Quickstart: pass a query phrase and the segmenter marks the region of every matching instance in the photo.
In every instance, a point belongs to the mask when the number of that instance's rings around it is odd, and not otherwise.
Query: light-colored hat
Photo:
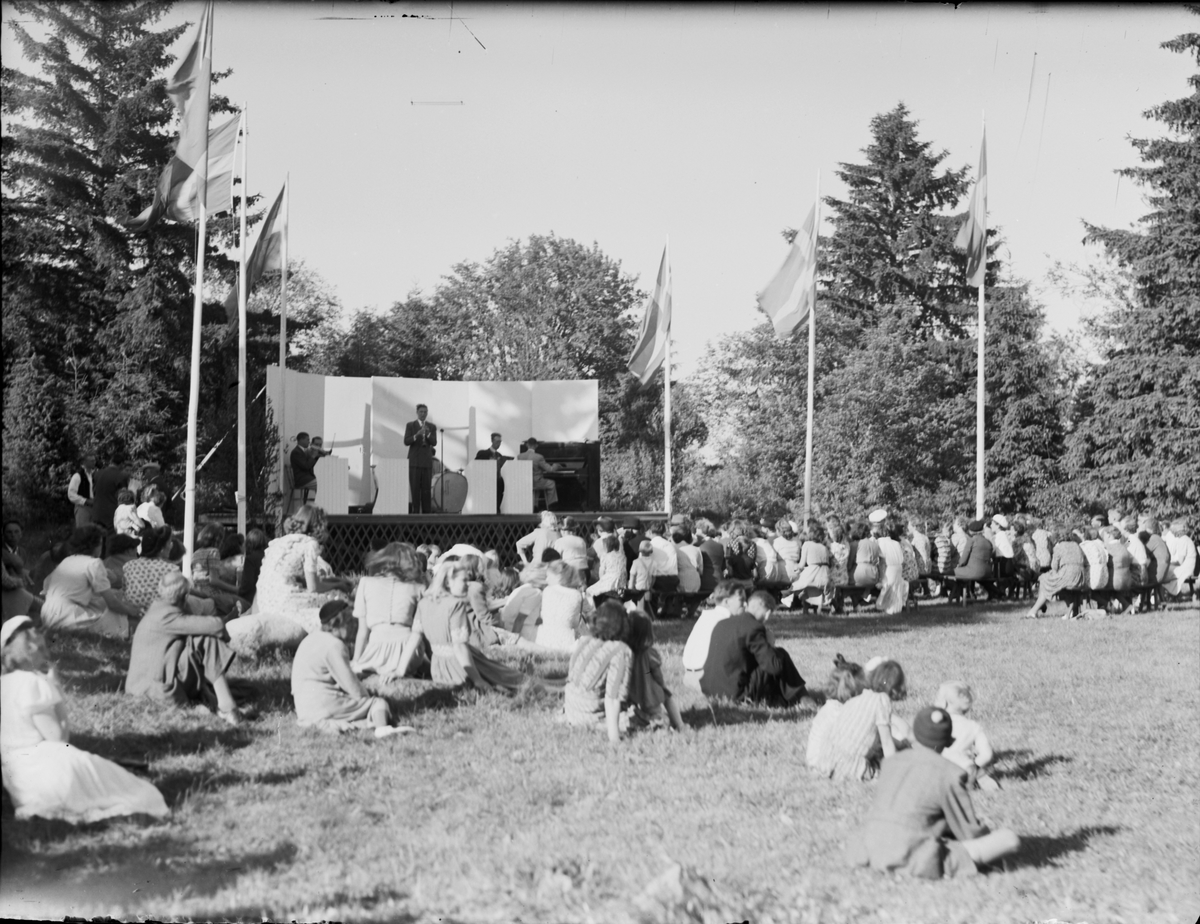
[[[991,521],[1002,529],[1009,529],[1009,521],[1003,514],[995,514]]]
[[[443,553],[443,558],[461,558],[467,555],[473,555],[479,557],[484,557],[484,552],[477,548],[466,543],[458,543]]]
[[[11,618],[5,622],[0,627],[0,650],[6,646],[17,631],[27,626],[33,626],[32,620],[27,616],[22,615]]]
[[[869,513],[868,520],[872,523],[880,523],[884,521],[888,515],[886,508],[879,508]]]
[[[876,656],[868,660],[864,666],[864,672],[869,673],[886,660],[883,656]]]

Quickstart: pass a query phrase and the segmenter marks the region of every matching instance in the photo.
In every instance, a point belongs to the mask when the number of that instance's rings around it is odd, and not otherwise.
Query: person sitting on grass
[[[160,818],[170,813],[157,787],[131,774],[117,764],[69,744],[70,732],[64,694],[49,660],[45,640],[27,616],[15,616],[0,626],[0,762],[3,770],[3,783],[11,798],[18,820],[36,816],[74,823],[91,823],[112,817],[143,814]]]
[[[42,623],[47,629],[67,631],[88,630],[124,639],[129,638],[129,619],[141,617],[142,610],[122,598],[113,588],[107,571],[100,557],[105,543],[105,532],[101,527],[91,524],[74,530],[65,547],[66,555],[46,579],[44,587],[45,600],[41,612]]]
[[[469,685],[481,691],[498,690],[514,694],[525,685],[528,679],[524,673],[488,658],[477,648],[470,644],[470,623],[467,613],[467,599],[468,569],[459,561],[451,560],[440,563],[431,583],[419,602],[411,633],[405,644],[404,653],[397,671],[401,676],[406,675],[421,641],[428,636],[431,652],[431,677],[436,684],[455,688]]]
[[[951,716],[943,709],[928,707],[919,712],[914,722],[914,747],[884,760],[873,806],[861,826],[846,842],[846,858],[853,867],[869,866],[880,871],[901,870],[913,876],[932,879],[970,875],[1018,851],[1021,842],[1016,834],[1006,828],[992,832],[977,817],[960,767],[942,757],[943,750],[953,742]]]
[[[187,615],[184,610],[191,584],[178,570],[162,575],[155,599],[147,609],[134,634],[125,686],[126,693],[180,706],[201,704],[216,712],[223,721],[235,726],[256,715],[253,709],[239,708],[226,676],[235,656],[227,641],[224,622],[219,616]]]
[[[994,760],[994,753],[990,742],[982,726],[976,721],[966,716],[973,706],[973,695],[970,687],[963,681],[947,681],[940,686],[933,705],[944,710],[951,716],[954,742],[942,752],[943,756],[957,764],[968,774],[967,779],[968,784],[987,791],[995,791],[1000,788],[998,783],[986,772]]]
[[[806,765],[818,775],[828,777],[833,773],[834,761],[831,746],[831,736],[837,725],[838,717],[844,704],[860,694],[865,689],[866,679],[862,666],[853,662],[847,662],[840,653],[836,656],[827,691],[828,697],[811,724],[806,751]]]
[[[577,570],[565,561],[550,562],[546,569],[547,585],[543,592],[540,613],[542,623],[538,630],[536,644],[546,649],[565,652],[571,651],[579,634],[579,626],[591,615],[593,608],[590,600],[582,591],[582,580]]]
[[[735,580],[721,580],[710,594],[711,607],[701,612],[687,639],[682,656],[684,671],[684,685],[700,693],[702,680],[709,651],[713,629],[718,622],[743,612],[746,605],[746,591],[742,582]]]
[[[894,703],[907,697],[906,679],[902,667],[894,660],[885,660],[875,664],[869,661],[866,670],[866,688],[859,694],[848,700],[838,712],[834,728],[829,731],[828,762],[822,767],[832,779],[849,780],[870,780],[877,774],[879,761],[872,752],[878,746],[884,760],[897,752],[897,741],[893,734],[892,713]]]
[[[1040,576],[1038,597],[1024,618],[1038,618],[1049,602],[1061,592],[1086,589],[1087,583],[1088,563],[1075,535],[1064,528],[1055,534],[1050,570]],[[1077,610],[1079,604],[1073,603],[1071,616]]]
[[[386,700],[368,694],[351,668],[346,645],[355,635],[355,621],[346,601],[334,600],[323,605],[319,612],[321,631],[308,634],[298,647],[292,664],[291,689],[299,725],[333,733],[372,727],[377,738],[414,730],[408,726],[392,726],[390,710]]]
[[[605,728],[610,743],[618,743],[621,738],[621,703],[629,698],[632,681],[633,652],[623,638],[628,615],[620,604],[610,599],[602,602],[593,616],[590,636],[578,640],[571,655],[564,695],[564,707],[561,720],[568,725]]]
[[[518,635],[531,643],[536,643],[538,629],[541,621],[541,604],[543,592],[547,582],[545,565],[539,563],[526,566],[517,577],[519,584],[512,589],[500,612],[500,623],[505,629]]]
[[[633,653],[630,686],[628,696],[630,724],[643,727],[660,724],[665,716],[674,730],[681,731],[684,725],[678,706],[663,678],[661,656],[654,645],[653,621],[642,611],[635,608],[626,612],[624,633],[622,637]]]
[[[770,615],[759,610],[757,615],[746,610],[717,622],[712,629],[700,684],[701,691],[708,697],[718,697],[782,707],[794,706],[803,698],[810,698],[803,679],[786,650],[772,644],[765,625]]]
[[[359,674],[373,672],[386,679],[396,676],[406,642],[410,634],[418,602],[424,591],[424,574],[413,547],[407,543],[392,542],[368,560],[373,574],[360,578],[356,590],[353,608],[357,629],[351,666]],[[425,662],[424,656],[413,659],[410,668],[417,674]]]

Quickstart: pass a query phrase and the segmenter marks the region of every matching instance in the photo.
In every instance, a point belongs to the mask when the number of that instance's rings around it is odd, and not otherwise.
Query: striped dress
[[[622,701],[628,698],[631,686],[633,654],[628,645],[620,640],[604,640],[589,636],[578,640],[571,655],[564,700],[564,721],[571,725],[603,725],[605,719],[604,700]]]
[[[847,701],[837,713],[835,722],[829,732],[822,765],[813,769],[834,779],[865,780],[872,779],[878,769],[867,757],[878,737],[878,726],[891,726],[892,703],[887,694],[868,690]]]

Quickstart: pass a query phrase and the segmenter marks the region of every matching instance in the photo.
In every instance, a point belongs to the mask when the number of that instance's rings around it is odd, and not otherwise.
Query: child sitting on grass
[[[875,801],[861,828],[848,838],[845,855],[852,866],[869,866],[882,871],[902,870],[916,877],[937,879],[971,874],[1015,852],[1021,844],[1016,834],[1006,828],[992,832],[977,818],[961,769],[943,757],[943,750],[953,742],[953,720],[945,710],[927,706],[914,719],[914,747],[883,760]]]
[[[989,740],[981,725],[966,716],[973,704],[973,695],[970,687],[963,681],[947,681],[940,686],[934,702],[935,706],[944,710],[951,716],[954,742],[943,751],[943,756],[952,761],[968,773],[968,785],[973,784],[986,791],[996,791],[1001,787],[986,771],[994,759],[994,753]]]
[[[866,680],[863,669],[859,664],[846,661],[839,652],[834,661],[835,666],[828,685],[828,698],[815,717],[810,730],[806,754],[806,762],[810,769],[823,776],[828,777],[833,773],[833,755],[831,749],[831,737],[844,704],[864,691]]]
[[[358,728],[373,728],[377,738],[415,730],[408,726],[390,726],[390,710],[385,700],[368,694],[352,669],[345,646],[355,635],[355,622],[346,601],[335,600],[325,603],[320,610],[321,631],[308,634],[297,648],[292,665],[291,687],[299,724],[335,733]]]
[[[651,618],[642,611],[635,608],[627,611],[622,639],[632,651],[631,675],[628,699],[630,706],[630,726],[643,727],[661,723],[664,715],[674,730],[682,732],[684,725],[678,706],[663,679],[661,655],[654,646],[654,633]]]
[[[871,753],[874,745],[881,747],[882,758],[890,757],[897,752],[897,740],[893,737],[892,716],[892,703],[906,698],[907,692],[904,670],[896,661],[887,660],[875,665],[867,664],[866,689],[846,702],[838,712],[829,735],[829,750],[828,773],[833,779],[867,780],[874,778],[878,770],[878,761]]]

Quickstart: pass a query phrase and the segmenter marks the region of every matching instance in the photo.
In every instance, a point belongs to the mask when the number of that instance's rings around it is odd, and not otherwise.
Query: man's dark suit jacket
[[[764,625],[747,612],[719,621],[713,628],[701,683],[702,692],[707,696],[722,696],[738,700],[746,690],[751,673],[760,666],[769,676],[782,673],[783,665],[775,650],[769,643]]]
[[[489,448],[477,451],[476,460],[494,460],[500,463],[513,459],[512,458]]]
[[[437,437],[435,426],[429,420],[424,421],[427,432],[426,440],[423,445],[419,440],[419,436],[422,426],[421,420],[413,420],[406,425],[404,444],[409,446],[408,458],[411,468],[432,468]]]
[[[293,473],[293,487],[302,487],[315,481],[315,470],[316,458],[312,457],[305,448],[298,445],[291,450],[290,461]]]
[[[118,466],[111,465],[93,473],[94,501],[92,523],[109,528],[113,528],[113,518],[118,505],[117,496],[119,491],[127,486],[129,481],[129,474]]]

